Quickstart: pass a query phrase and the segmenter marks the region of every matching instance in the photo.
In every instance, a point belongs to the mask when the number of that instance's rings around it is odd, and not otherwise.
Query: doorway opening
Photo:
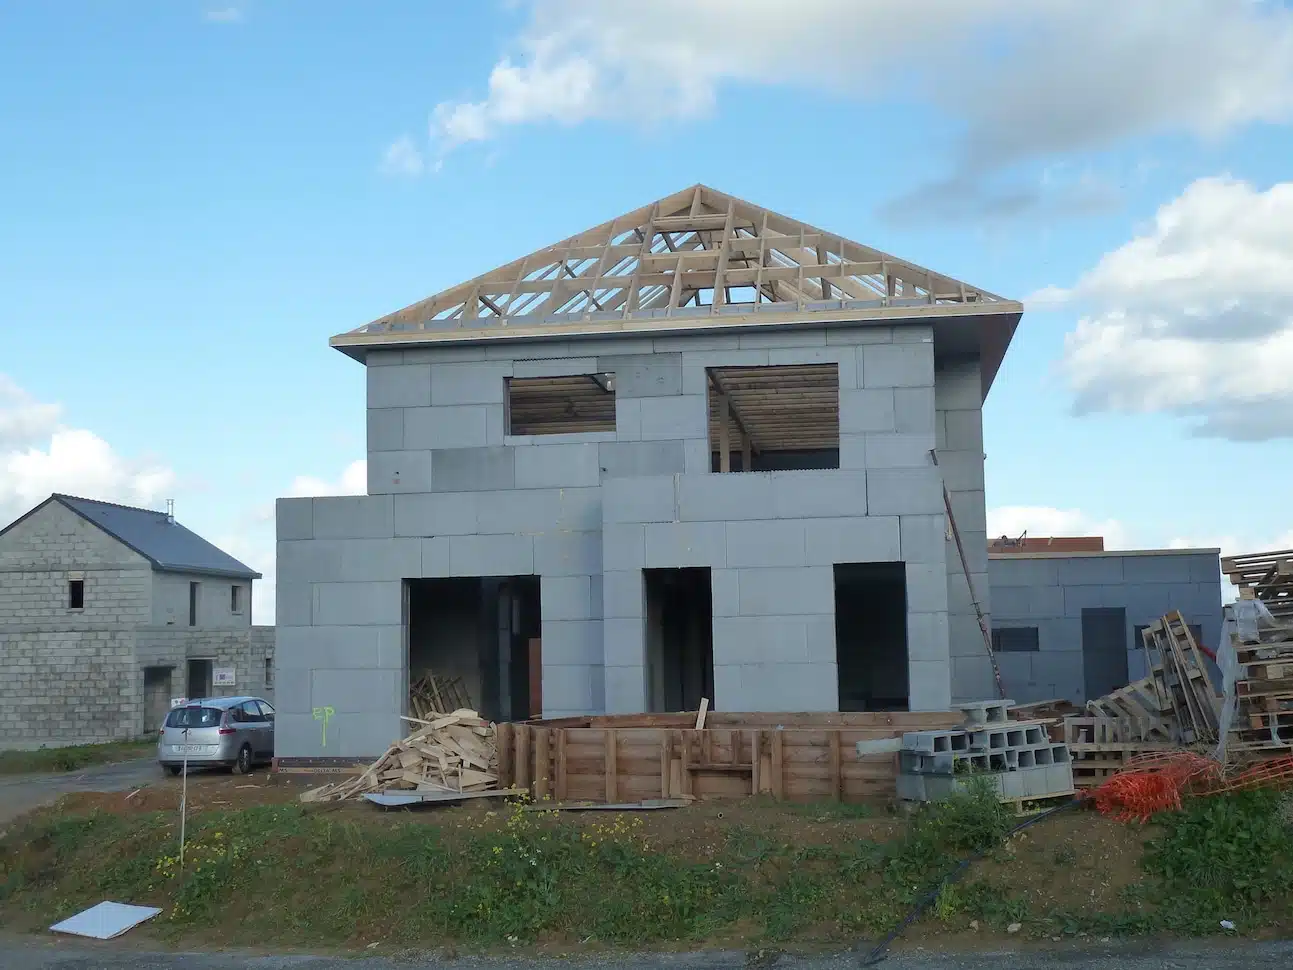
[[[838,564],[834,565],[835,587],[835,626],[840,712],[908,711],[909,683],[908,666],[906,580],[904,562]]]
[[[712,587],[709,567],[644,569],[648,709],[652,712],[697,710],[703,697],[713,699],[714,681]]]
[[[172,691],[172,666],[148,666],[143,669],[144,691],[144,715],[143,734],[151,734],[159,730],[170,708],[170,700],[173,696]]]
[[[206,698],[211,696],[213,680],[213,659],[189,659],[187,663],[186,697],[190,700]]]
[[[1081,612],[1081,629],[1085,699],[1097,698],[1129,684],[1129,673],[1126,608],[1084,608]]]
[[[406,583],[408,651],[408,684],[424,701],[429,698],[434,707],[470,707],[489,721],[523,720],[541,713],[539,640],[541,627],[539,576],[409,579]]]

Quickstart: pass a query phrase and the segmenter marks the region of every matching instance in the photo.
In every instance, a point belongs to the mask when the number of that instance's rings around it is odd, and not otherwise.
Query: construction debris
[[[1229,650],[1221,656],[1226,688],[1225,706],[1222,720],[1227,728],[1217,755],[1222,760],[1243,758],[1246,753],[1288,752],[1293,745],[1293,615],[1275,618],[1263,599],[1239,601],[1226,608],[1229,616],[1224,626],[1230,633]]]
[[[1221,568],[1231,583],[1238,587],[1241,600],[1250,599],[1262,602],[1274,620],[1293,620],[1293,550],[1246,554],[1221,558]]]
[[[1185,746],[1215,743],[1220,733],[1222,701],[1204,663],[1204,654],[1179,611],[1172,611],[1141,632],[1149,676],[1087,703],[1086,714],[1064,716],[1057,725],[1059,735],[1072,753],[1075,785],[1085,788],[1098,786],[1135,756],[1173,752]]]
[[[495,726],[479,718],[477,712],[463,708],[445,716],[432,711],[430,718],[401,718],[418,726],[411,735],[391,746],[384,755],[356,777],[310,790],[301,795],[301,802],[339,801],[368,794],[396,791],[438,793],[451,792],[460,794],[488,791],[499,787]]]
[[[1011,721],[1007,716],[1013,702],[1009,700],[958,706],[966,720],[961,728],[905,733],[903,737],[897,786],[899,798],[905,801],[939,801],[966,787],[968,775],[987,777],[1005,802],[1019,802],[1074,794],[1074,780],[1067,745],[1051,741],[1044,721]]]
[[[430,720],[438,716],[437,711],[472,709],[472,705],[470,697],[459,677],[450,678],[438,677],[431,671],[426,671],[410,685],[410,711],[416,719]]]

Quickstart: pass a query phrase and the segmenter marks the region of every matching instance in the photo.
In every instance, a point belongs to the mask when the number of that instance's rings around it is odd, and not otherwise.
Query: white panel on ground
[[[104,901],[65,920],[50,927],[51,931],[103,940],[112,939],[161,913],[162,909]]]

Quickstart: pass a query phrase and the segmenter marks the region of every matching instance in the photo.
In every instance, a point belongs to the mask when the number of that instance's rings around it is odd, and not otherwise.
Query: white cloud
[[[39,402],[5,375],[0,374],[0,525],[31,509],[55,491],[126,504],[152,507],[173,489],[177,478],[172,470],[154,459],[123,456],[92,431],[70,427],[60,422],[61,408],[57,405]]]
[[[299,476],[294,479],[288,491],[288,497],[328,496],[333,495],[362,495],[367,493],[367,460],[361,459],[352,462],[345,467],[336,481],[329,481],[309,476]]]
[[[383,174],[394,176],[417,176],[423,173],[425,166],[425,161],[421,151],[409,136],[405,135],[397,139],[386,149],[379,167]]]
[[[237,7],[229,7],[209,9],[204,12],[203,19],[208,22],[226,24],[241,23],[245,18],[243,11]]]
[[[484,98],[441,102],[433,112],[432,131],[442,150],[494,137],[511,126],[539,123],[573,124],[594,120],[639,124],[701,116],[710,110],[724,86],[795,86],[807,97],[839,95],[876,98],[894,96],[931,105],[964,127],[952,178],[931,187],[964,186],[1013,162],[1099,148],[1139,134],[1178,130],[1213,138],[1247,122],[1283,122],[1293,115],[1293,11],[1268,0],[1177,0],[1166,18],[1159,0],[1091,4],[1088,0],[1042,0],[1029,6],[1010,0],[659,0],[648,3],[608,3],[603,0],[530,0],[530,20],[488,76]],[[1019,203],[1008,191],[986,200],[993,205]]]
[[[1048,287],[1034,298],[1045,305],[1072,300],[1088,312],[1066,338],[1062,365],[1076,393],[1078,411],[1169,412],[1190,420],[1198,433],[1245,441],[1293,436],[1293,182],[1278,183],[1265,191],[1225,177],[1200,179],[1159,210],[1151,226],[1101,260],[1069,289]]]
[[[258,624],[274,624],[276,613],[276,528],[274,505],[270,503],[250,509],[235,530],[211,539],[222,549],[263,574],[263,578],[253,586],[253,621]],[[336,480],[327,480],[310,476],[297,476],[287,489],[287,497],[301,497],[367,494],[366,461],[362,459],[347,464]]]
[[[1034,538],[1063,536],[1100,536],[1105,539],[1105,549],[1124,549],[1129,547],[1128,529],[1120,521],[1111,518],[1100,519],[1077,509],[1062,509],[1044,506],[1004,506],[987,509],[987,531],[989,540],[1002,536],[1016,538],[1025,533]]]

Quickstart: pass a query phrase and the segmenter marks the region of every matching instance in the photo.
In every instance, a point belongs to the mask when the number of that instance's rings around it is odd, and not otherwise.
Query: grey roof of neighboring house
[[[262,578],[260,574],[169,517],[167,513],[115,504],[55,493],[50,498],[0,532],[1,534],[50,502],[56,501],[101,529],[149,560],[157,570],[196,573],[251,579]]]

